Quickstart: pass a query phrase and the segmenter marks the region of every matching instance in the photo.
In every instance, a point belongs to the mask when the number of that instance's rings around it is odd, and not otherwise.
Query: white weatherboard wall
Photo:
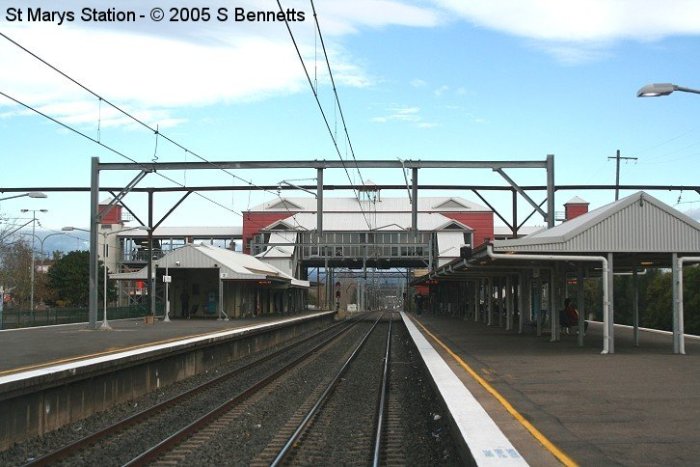
[[[524,466],[528,465],[519,453],[484,409],[454,373],[447,364],[406,315],[402,311],[401,316],[436,385],[462,436],[477,466]]]

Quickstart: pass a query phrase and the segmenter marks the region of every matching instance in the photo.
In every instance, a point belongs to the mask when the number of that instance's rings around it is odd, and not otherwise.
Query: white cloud
[[[494,0],[486,2],[455,0],[434,0],[437,4],[480,25],[519,36],[550,41],[595,42],[623,39],[654,40],[670,35],[700,33],[700,3],[694,0],[679,0],[668,2],[644,0],[509,0]]]
[[[436,97],[440,97],[450,89],[447,85],[442,85],[434,90],[433,92]]]
[[[257,100],[277,95],[308,91],[308,84],[284,23],[154,23],[149,21],[130,25],[89,24],[77,20],[61,26],[37,23],[3,23],[3,32],[88,87],[121,107],[140,110],[158,120],[146,122],[154,125],[163,122],[175,124],[183,120],[177,113],[180,108]],[[439,20],[435,11],[390,0],[362,0],[350,3],[343,0],[329,0],[316,5],[336,84],[351,87],[365,87],[373,84],[373,79],[356,59],[345,51],[338,41],[341,36],[369,27],[376,28],[393,25],[416,27],[433,27]],[[37,61],[8,41],[0,40],[0,63],[4,64],[0,78],[0,89],[30,105],[54,112],[52,116],[68,123],[94,124],[97,120],[97,99]],[[328,78],[320,47],[315,45],[313,14],[307,1],[290,0],[283,3],[284,7],[306,12],[306,21],[292,24],[294,34],[309,71],[314,69],[314,57],[318,56],[319,85],[328,84]],[[5,99],[0,98],[0,114],[4,119],[26,114]],[[241,0],[234,5],[254,10],[277,8],[276,3]],[[125,123],[125,118],[111,118],[103,104],[103,122],[105,126]],[[144,10],[142,2],[125,0],[118,5],[120,9]],[[50,8],[80,11],[74,2],[56,1]],[[113,7],[101,0],[96,0],[89,6],[99,8]],[[192,0],[190,7],[212,7],[201,0]],[[0,0],[0,10],[16,5]]]
[[[694,219],[700,221],[700,208],[694,208],[684,212],[685,214]]]
[[[616,41],[623,40],[652,41],[675,35],[700,35],[700,3],[695,0],[681,0],[665,2],[646,0],[500,0],[484,1],[434,0],[436,4],[461,18],[479,26],[530,39],[557,58],[566,63],[578,63],[597,59],[604,55],[604,50]]]
[[[421,122],[416,125],[420,128],[425,129],[433,128],[439,125],[437,123],[425,122]]]
[[[414,79],[410,81],[410,84],[411,86],[417,88],[424,87],[428,84],[423,80],[419,79]]]
[[[387,115],[377,116],[372,118],[371,121],[375,123],[387,123],[392,121],[408,123],[419,128],[431,128],[437,126],[437,124],[424,121],[423,117],[420,114],[420,107],[412,106],[395,106],[389,108]]]
[[[325,34],[339,35],[357,32],[359,27],[371,27],[378,28],[388,26],[430,27],[436,26],[444,20],[439,12],[433,9],[419,7],[402,2],[390,0],[325,0],[317,5],[317,11],[319,15],[322,31]],[[308,3],[300,3],[300,5],[308,5]]]

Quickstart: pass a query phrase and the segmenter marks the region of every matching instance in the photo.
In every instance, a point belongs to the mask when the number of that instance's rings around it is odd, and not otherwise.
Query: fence
[[[0,329],[12,329],[41,326],[61,324],[88,322],[89,318],[88,308],[57,308],[59,307],[40,310],[36,310],[32,313],[30,310],[20,309],[11,309],[5,308],[0,315]],[[108,320],[116,319],[135,318],[142,317],[150,313],[146,306],[137,305],[139,306],[119,307],[108,308]],[[99,310],[98,322],[102,320],[102,310]]]

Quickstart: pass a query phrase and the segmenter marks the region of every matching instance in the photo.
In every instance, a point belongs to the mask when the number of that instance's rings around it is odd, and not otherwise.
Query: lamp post
[[[700,90],[684,87],[670,83],[655,83],[646,85],[639,89],[637,93],[637,97],[653,97],[666,96],[676,91],[700,94]]]
[[[33,239],[35,238],[39,240],[40,244],[40,249],[39,253],[42,258],[41,263],[43,267],[45,257],[46,255],[44,251],[44,241],[50,237],[60,235],[64,235],[64,233],[62,232],[55,232],[49,234],[42,238],[38,237],[38,235],[32,233]],[[33,261],[33,265],[32,269],[35,270],[35,265]],[[32,283],[35,283],[34,279],[32,279]],[[32,222],[34,221],[29,221]]]
[[[47,198],[47,195],[41,192],[28,192],[26,193],[0,198],[0,201],[17,198],[23,197],[38,198]]]
[[[36,236],[35,232],[36,222],[36,213],[39,212],[45,213],[49,211],[46,209],[21,209],[21,212],[25,213],[28,212],[32,212],[33,217],[32,220],[32,244],[31,267],[30,286],[31,290],[30,295],[30,310],[32,321],[34,318],[34,292],[35,270],[35,240]]]
[[[40,239],[40,252],[43,257],[47,254],[44,252],[44,241],[50,237],[60,235],[66,235],[62,232],[55,232],[50,234],[49,234],[44,237]]]
[[[171,281],[171,277],[169,274],[169,260],[165,254],[165,274],[163,279],[165,286],[165,309],[164,314],[165,312],[164,322],[170,322],[169,314],[170,310],[169,291],[169,286]],[[179,265],[179,261],[177,264]]]
[[[103,321],[101,325],[98,329],[108,331],[112,330],[112,329],[107,320],[107,271],[106,258],[108,255],[108,250],[107,237],[110,235],[133,230],[146,230],[145,226],[138,226],[134,227],[111,232],[102,232],[103,239],[104,255],[105,260],[103,268]],[[90,233],[90,230],[70,226],[62,227],[62,231],[81,231]]]

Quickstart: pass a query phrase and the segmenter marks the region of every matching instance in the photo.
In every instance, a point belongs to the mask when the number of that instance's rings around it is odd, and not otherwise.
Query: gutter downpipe
[[[700,257],[688,257],[679,257],[678,260],[678,314],[677,318],[678,332],[674,332],[674,353],[685,354],[684,325],[683,287],[683,264],[692,262],[695,263],[700,262]]]
[[[540,261],[544,260],[549,261],[590,261],[601,262],[602,266],[603,282],[603,310],[604,332],[604,338],[602,354],[607,354],[611,353],[609,325],[610,319],[609,294],[608,280],[610,276],[610,272],[608,268],[608,262],[607,258],[600,256],[566,255],[557,255],[517,254],[505,254],[493,252],[493,245],[489,243],[487,246],[487,255],[494,260],[499,259],[536,261]],[[700,258],[696,258],[699,262]]]

